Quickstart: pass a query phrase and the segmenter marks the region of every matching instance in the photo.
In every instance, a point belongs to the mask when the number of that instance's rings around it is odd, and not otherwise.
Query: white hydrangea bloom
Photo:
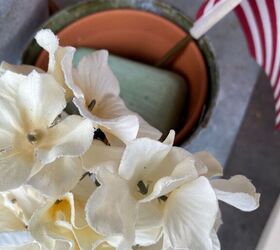
[[[64,89],[60,87],[53,77],[48,74],[40,74],[34,71],[26,76],[7,71],[0,77],[0,84],[2,88],[0,92],[0,179],[0,192],[18,187],[34,176],[46,165],[48,165],[44,172],[41,173],[47,181],[41,184],[47,189],[51,181],[52,176],[57,175],[57,180],[61,180],[68,170],[82,172],[82,167],[79,158],[74,158],[85,152],[91,144],[93,135],[93,128],[91,122],[79,116],[69,116],[57,123],[57,118],[61,113],[65,107],[66,103],[64,95]],[[79,176],[75,176],[71,179],[65,179],[65,186],[73,188],[79,179]],[[58,185],[62,186],[62,183],[58,183]],[[56,192],[60,193],[59,188]]]
[[[103,145],[105,152],[99,154],[98,160],[90,160],[90,156],[86,158],[88,169],[95,173],[100,185],[90,198],[87,205],[87,216],[89,224],[100,233],[107,235],[124,235],[125,242],[122,243],[129,249],[133,245],[133,249],[138,249],[137,246],[141,246],[145,249],[191,249],[195,250],[206,249],[216,250],[220,249],[220,244],[216,233],[221,222],[217,199],[222,200],[245,211],[257,209],[259,196],[254,187],[245,177],[241,176],[234,177],[228,181],[224,180],[212,179],[212,177],[221,175],[221,166],[212,156],[203,152],[193,155],[181,148],[172,147],[174,135],[171,131],[168,138],[162,143],[145,138],[138,139],[128,144],[124,150],[110,147]],[[114,156],[106,161],[106,152],[114,152]],[[101,152],[102,143],[95,143],[97,148]],[[101,164],[101,157],[105,160],[105,164]],[[93,169],[89,168],[91,161]]]
[[[91,196],[87,205],[87,217],[90,225],[100,233],[110,236],[124,234],[124,249],[130,249],[132,245],[140,245],[145,246],[155,244],[163,236],[163,249],[169,248],[196,249],[206,249],[205,247],[212,246],[212,241],[210,233],[214,225],[218,209],[217,198],[207,178],[199,177],[193,159],[190,154],[180,148],[172,147],[175,133],[171,132],[168,138],[162,143],[146,138],[137,139],[127,145],[120,161],[120,165],[118,169],[102,167],[95,169],[96,176],[101,185]]]

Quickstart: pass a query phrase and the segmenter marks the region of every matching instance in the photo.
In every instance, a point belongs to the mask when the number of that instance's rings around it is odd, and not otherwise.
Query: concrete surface
[[[40,24],[47,19],[48,15],[47,1],[37,0],[0,0],[0,61],[4,60],[12,63],[16,63],[20,57],[22,51],[33,34]]]
[[[267,79],[264,73],[260,73],[249,105],[232,150],[225,168],[225,177],[229,177],[236,174],[243,174],[253,181],[254,185],[257,187],[257,191],[261,193],[260,208],[256,211],[252,213],[247,213],[241,212],[229,206],[223,205],[222,210],[224,224],[221,228],[219,234],[223,250],[255,250],[260,236],[276,200],[280,192],[280,183],[279,179],[280,175],[280,131],[274,130],[274,104],[272,92]],[[278,238],[278,246],[280,250],[280,238]]]

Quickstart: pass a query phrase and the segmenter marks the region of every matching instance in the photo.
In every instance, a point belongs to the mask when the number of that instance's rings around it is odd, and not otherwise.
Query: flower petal
[[[71,192],[73,193],[74,197],[75,218],[74,218],[72,226],[76,229],[82,229],[88,226],[87,221],[86,223],[85,207],[88,200],[91,195],[96,189],[97,186],[90,175],[84,175],[82,178]]]
[[[55,54],[59,46],[59,42],[58,39],[53,33],[50,29],[42,29],[35,35],[35,39],[38,44],[49,53],[49,69],[51,72],[54,71],[56,62],[55,59]]]
[[[88,226],[82,229],[73,229],[73,233],[79,246],[79,249],[92,249],[92,245],[96,242],[104,238],[104,237],[98,234],[94,231]]]
[[[162,210],[159,206],[157,199],[156,201],[149,202],[145,203],[141,203],[139,204],[137,220],[136,225],[135,245],[145,246],[154,244],[159,241],[159,240],[162,235],[163,217]]]
[[[70,91],[71,95],[71,99],[73,96],[73,94],[70,88],[69,89],[66,83],[65,74],[66,70],[68,73],[68,70],[73,69],[73,65],[72,63],[74,55],[76,51],[76,49],[75,47],[67,46],[61,47],[63,46],[59,46],[55,54],[55,70],[50,72],[51,69],[49,68],[48,72],[52,74],[54,74],[55,77],[58,82],[63,85],[66,90],[67,91],[65,92]]]
[[[15,73],[7,70],[0,76],[0,81],[1,89],[0,96],[4,98],[10,102],[16,102],[17,94],[19,85],[24,81],[26,80],[27,76],[20,74]]]
[[[170,248],[165,248],[163,247],[163,243],[161,239],[160,241],[159,241],[155,244],[147,246],[141,247],[143,246],[137,246],[133,247],[133,250],[174,250]],[[181,250],[183,250],[182,248]]]
[[[46,202],[43,206],[34,213],[30,221],[29,230],[32,235],[36,241],[38,241],[41,245],[47,249],[57,249],[56,246],[59,240],[65,241],[65,244],[72,246],[75,244],[75,240],[73,234],[70,230],[63,227],[60,224],[70,223],[74,216],[73,211],[73,197],[71,193],[67,193],[66,195],[62,197],[58,200],[51,199]]]
[[[35,242],[30,242],[32,243],[22,244],[24,245],[10,246],[12,247],[4,246],[0,246],[0,250],[41,250],[41,245],[40,247],[39,243]],[[1,245],[1,241],[0,243]],[[57,250],[59,250],[58,248]]]
[[[216,232],[213,228],[210,234],[212,241],[212,250],[220,250],[221,248],[220,242]]]
[[[55,244],[55,250],[65,249],[70,250],[83,249],[79,247],[79,243],[78,243],[72,230],[71,225],[63,227],[64,222],[60,223],[59,222],[57,223],[60,228],[60,230],[64,233],[63,237],[65,238],[61,239],[60,240],[61,236],[57,236],[57,232],[56,232],[53,234],[51,234],[54,239],[56,239]],[[67,223],[64,224],[67,225]]]
[[[162,226],[159,227],[151,228],[148,229],[136,230],[136,234],[135,243],[134,245],[138,245],[143,247],[146,246],[150,246],[155,244],[159,241],[162,236]],[[158,248],[159,250],[162,248]]]
[[[43,48],[49,53],[49,58],[48,73],[52,74],[58,83],[65,89],[66,93],[66,99],[69,100],[71,99],[73,95],[71,90],[67,87],[65,83],[65,79],[63,69],[64,69],[68,66],[67,62],[72,63],[73,56],[75,52],[75,48],[71,47],[61,47],[60,48],[58,39],[51,30],[47,29],[42,29],[36,34],[35,38],[38,44]],[[62,65],[62,63],[64,59],[64,63]]]
[[[77,98],[81,98],[85,100],[85,94],[77,83],[79,82],[79,79],[77,75],[78,74],[76,69],[74,68],[72,63],[75,51],[76,50],[72,50],[65,54],[62,60],[61,61],[61,68],[64,75],[65,83],[67,85],[67,89],[71,90],[73,95]]]
[[[21,133],[23,130],[23,123],[19,107],[17,106],[12,102],[2,97],[0,97],[0,107],[1,105],[0,114],[0,125],[1,139],[8,138],[4,140],[14,140],[14,137],[16,133]],[[4,142],[0,141],[1,148],[2,150],[2,147],[6,148],[10,146],[8,142]],[[4,145],[7,143],[9,145]]]
[[[163,222],[163,214],[161,209],[158,205],[158,201],[153,201],[145,203],[140,203],[138,206],[138,212],[137,216],[136,229],[138,230],[149,229],[158,227],[162,226]]]
[[[216,179],[211,181],[211,184],[215,190],[218,199],[223,201],[243,211],[249,212],[254,210],[259,207],[259,202],[260,194],[256,193],[256,189],[249,179],[244,176],[240,175],[232,176],[229,180],[221,179]]]
[[[25,152],[14,150],[9,150],[6,152],[1,152],[0,155],[0,180],[1,178],[0,187],[0,191],[4,191],[16,188],[22,185],[28,178],[31,172],[31,171],[33,164],[33,160],[28,158],[25,153]]]
[[[218,204],[216,196],[208,180],[204,177],[200,177],[197,179],[188,183],[171,193],[166,202],[164,214],[164,234],[165,242],[170,242],[170,247],[179,249],[195,249],[199,250],[206,249],[211,249],[212,245],[210,234],[213,227],[218,209]]]
[[[164,160],[162,168],[162,173],[164,170],[164,174],[161,175],[169,176],[170,174],[173,170],[176,165],[183,161],[189,161],[188,165],[189,164],[195,166],[196,170],[199,175],[204,174],[207,172],[207,168],[203,162],[194,155],[189,152],[183,148],[179,147],[173,146],[170,152]],[[181,169],[183,172],[186,170]]]
[[[75,249],[73,245],[75,245],[71,242],[68,242],[70,241],[65,239],[63,240],[55,240],[55,245],[53,249],[54,250],[68,249],[71,250]],[[73,236],[70,234],[73,237],[72,240],[75,240]],[[42,249],[46,250],[48,249],[44,248]]]
[[[111,166],[118,167],[124,150],[124,148],[122,147],[109,146],[98,140],[93,140],[93,142],[89,149],[82,157],[83,163],[83,167],[87,170],[92,170],[98,167],[109,167]]]
[[[147,175],[156,168],[159,172],[158,164],[165,158],[172,148],[172,144],[167,144],[147,138],[140,138],[131,142],[126,146],[119,168],[119,175],[123,178],[127,180],[131,180],[132,182],[139,181],[140,176]]]
[[[111,237],[107,237],[95,242],[93,245],[92,250],[127,250],[131,250],[133,249],[129,246],[131,245],[127,245],[127,241],[121,236],[109,236]]]
[[[203,151],[195,154],[194,155],[200,162],[201,160],[201,165],[202,165],[206,166],[207,170],[207,172],[205,175],[205,176],[210,178],[213,177],[222,176],[223,174],[223,169],[220,163],[210,154],[207,152]]]
[[[86,203],[89,198],[96,189],[96,185],[93,180],[93,178],[89,175],[84,175],[80,180],[78,183],[71,192],[72,192],[75,198]]]
[[[12,232],[0,233],[0,249],[11,250],[18,249],[17,246],[22,250],[24,250],[26,249],[22,246],[27,244],[27,245],[31,244],[34,240],[28,231],[14,231]]]
[[[71,66],[72,64],[73,57],[76,50],[75,48],[71,47],[67,46],[69,47],[59,47],[55,55],[55,58],[56,62],[54,71],[47,70],[49,74],[50,73],[54,76],[56,80],[65,90],[66,101],[70,101],[73,97],[73,93],[70,88],[66,85],[66,76],[64,72],[65,71],[66,65]],[[64,62],[68,60],[67,64]]]
[[[45,194],[51,196],[55,198],[59,197],[74,188],[79,181],[83,174],[82,164],[80,158],[76,157],[62,157],[51,163],[47,165],[29,180],[28,183]]]
[[[137,136],[137,138],[144,138],[142,137],[150,138],[155,140],[159,140],[161,138],[162,134],[158,129],[152,126],[139,115],[137,113],[137,115],[139,122],[139,130]]]
[[[174,130],[170,130],[169,133],[163,142],[164,144],[169,145],[173,145],[175,137],[175,132]]]
[[[136,138],[139,127],[138,119],[136,116],[132,115],[127,115],[129,116],[124,116],[114,119],[103,122],[99,125],[99,128],[104,132],[107,137],[110,144],[114,145],[114,140],[111,140],[110,134],[118,138],[123,142],[126,144]]]
[[[31,217],[36,210],[45,203],[45,198],[41,193],[30,186],[26,185],[25,185],[18,188],[8,192],[3,193],[3,196],[6,207],[10,209],[14,214],[18,218],[26,225],[28,225]]]
[[[0,204],[0,232],[17,231],[22,231],[26,230],[25,225],[10,209],[6,207],[2,204]],[[0,240],[1,238],[1,232],[0,234]],[[1,239],[0,241],[0,246],[1,244]]]
[[[162,133],[158,130],[150,125],[139,115],[129,110],[126,106],[124,102],[119,96],[109,95],[105,95],[100,103],[96,102],[97,104],[92,113],[96,116],[105,119],[116,119],[120,117],[127,116],[136,116],[138,120],[139,126],[138,124],[139,128],[138,134],[137,131],[135,136],[134,134],[134,138],[128,140],[136,139],[136,134],[138,138],[143,137],[145,137],[157,140],[161,137]],[[103,125],[106,126],[105,122]]]
[[[87,224],[80,228],[76,227],[76,222],[80,223],[85,218],[77,218],[77,216],[81,216],[85,217],[85,214],[77,213],[76,209],[80,205],[77,206],[75,198],[72,193],[67,193],[60,199],[61,203],[56,201],[49,210],[49,215],[53,215],[55,211],[56,213],[55,225],[57,228],[49,232],[49,235],[55,239],[59,240],[63,239],[74,249],[91,249],[91,245],[96,241],[104,238],[98,234],[90,228]],[[59,215],[64,212],[63,216]]]
[[[49,163],[53,161],[57,158],[63,156],[79,156],[86,152],[86,150],[90,147],[93,137],[94,129],[90,121],[83,118],[79,116],[73,115],[67,117],[56,125],[49,129],[47,133],[41,141],[37,150],[37,159],[41,162],[45,164]]]
[[[124,102],[119,96],[115,96],[110,94],[111,95],[105,95],[103,99],[104,100],[102,100],[98,102],[96,100],[96,106],[93,108],[92,113],[104,121],[112,119],[116,119],[122,116],[134,115],[137,116],[127,108]]]
[[[113,247],[107,242],[107,238],[102,239],[102,240],[97,241],[96,240],[92,246],[92,250],[120,250],[122,249],[118,249],[118,246],[120,242],[122,239],[122,237],[118,237],[118,239],[117,240],[113,239],[114,247]],[[112,237],[109,239],[113,238],[115,237]]]
[[[223,224],[221,212],[221,210],[219,209],[217,214],[216,217],[216,218],[214,226],[214,230],[217,232],[222,224]]]
[[[103,105],[101,112],[100,108],[97,114],[92,114],[88,109],[83,99],[81,98],[74,98],[73,102],[78,107],[79,111],[82,116],[91,120],[96,128],[100,128],[105,134],[108,138],[107,134],[111,134],[115,136],[125,143],[132,140],[136,138],[139,128],[139,122],[137,116],[129,114],[127,115],[119,115],[118,111],[122,112],[123,111],[117,108],[120,107],[122,101],[113,103],[115,102],[110,103],[112,96],[107,96],[105,105],[111,105],[105,108]],[[113,99],[116,100],[120,100],[119,97]]]
[[[197,172],[193,169],[194,165],[196,168],[196,162],[193,155],[184,149],[179,147],[175,147],[173,146],[168,154],[160,164],[160,165],[159,169],[155,169],[155,171],[151,172],[150,175],[154,176],[154,179],[157,180],[163,177],[171,176],[181,178],[181,177],[189,175],[188,171],[195,172],[193,171]],[[184,164],[181,164],[184,160],[186,166],[184,168]],[[169,142],[172,146],[173,140],[171,143]],[[166,144],[168,143],[164,142],[162,142]],[[181,167],[176,167],[181,165]]]
[[[120,90],[119,84],[117,79],[110,68],[108,64],[108,51],[104,50],[98,50],[87,56],[84,56],[79,63],[77,70],[78,70],[79,81],[77,83],[84,94],[87,102],[91,102],[94,98],[98,104],[104,97],[106,95],[110,94],[114,96],[119,96]]]
[[[189,182],[195,180],[198,176],[198,174],[193,162],[188,159],[185,159],[175,167],[173,171],[170,176],[166,176],[159,179],[154,185],[152,193],[145,197],[144,199],[140,200],[141,203],[150,201],[154,199],[159,198],[171,192],[184,184],[184,183]]]
[[[131,196],[129,187],[127,182],[116,175],[111,173],[104,168],[99,168],[96,172],[97,178],[101,186],[97,188],[88,201],[86,208],[87,220],[89,224],[93,229],[102,234],[108,236],[123,236],[125,240],[121,244],[127,247],[132,245],[134,241],[134,230],[137,213],[137,204],[135,199]]]
[[[12,148],[14,136],[14,134],[12,134],[5,130],[2,130],[0,127],[0,150],[3,151],[7,150]],[[0,153],[0,163],[1,161],[1,151]]]
[[[21,109],[22,116],[25,118],[27,129],[43,129],[51,125],[55,119],[62,111],[65,108],[66,104],[64,96],[64,89],[60,87],[51,75],[45,74],[40,74],[34,71],[26,77],[26,81],[22,82],[19,86],[18,99],[18,104]]]

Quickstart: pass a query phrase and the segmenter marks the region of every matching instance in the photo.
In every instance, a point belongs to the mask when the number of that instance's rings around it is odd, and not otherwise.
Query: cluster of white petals
[[[72,62],[75,51],[74,47],[61,47],[57,37],[49,30],[40,30],[35,37],[39,45],[49,53],[49,62],[47,72],[32,66],[24,65],[18,66],[3,62],[0,67],[0,228],[0,250],[62,250],[66,249],[99,250],[141,250],[173,250],[177,249],[194,250],[216,250],[220,249],[217,231],[222,222],[218,202],[220,200],[243,211],[254,211],[259,205],[259,195],[251,182],[246,177],[239,175],[234,176],[228,180],[222,179],[222,168],[216,159],[205,151],[193,155],[182,148],[173,146],[175,132],[171,130],[164,142],[158,141],[162,134],[146,122],[137,114],[128,109],[119,95],[120,91],[119,83],[108,65],[108,52],[102,49],[82,58],[76,69]],[[76,105],[75,110],[67,108]]]
[[[57,169],[55,178],[62,180],[64,179],[64,172],[75,171],[82,173],[82,165],[79,157],[88,149],[91,144],[94,130],[91,123],[86,119],[76,115],[67,116],[64,120],[59,118],[66,105],[64,89],[59,85],[51,75],[34,71],[26,75],[20,74],[6,70],[0,77],[1,92],[0,97],[0,176],[1,180],[0,185],[0,191],[4,191],[16,188],[29,181],[34,182],[34,185],[40,189],[47,189],[54,176],[52,169]],[[73,188],[78,182],[79,178],[73,176],[70,182],[66,178],[65,185],[66,188]],[[61,186],[54,191],[59,194],[66,192],[64,188]]]
[[[120,89],[118,81],[111,70],[108,64],[108,52],[104,50],[97,51],[88,56],[83,57],[79,63],[77,68],[73,67],[72,62],[75,51],[74,47],[60,47],[56,36],[49,30],[43,30],[36,35],[35,39],[49,54],[49,63],[48,70],[61,84],[67,91],[69,100],[73,95],[73,101],[82,116],[91,120],[95,128],[99,128],[106,136],[110,144],[118,144],[119,140],[126,143],[138,137],[147,137],[158,139],[161,137],[161,133],[146,122],[138,115],[127,109],[122,99],[119,97]]]
[[[222,169],[220,165],[210,154],[203,152],[193,155],[181,148],[172,146],[175,132],[171,131],[169,135],[163,143],[147,138],[139,138],[129,143],[124,150],[95,143],[100,153],[97,160],[86,153],[83,157],[90,172],[94,173],[97,180],[100,185],[89,199],[86,208],[88,222],[97,232],[111,237],[117,235],[123,235],[121,250],[130,249],[134,246],[147,246],[154,245],[155,249],[220,249],[219,242],[216,234],[220,218],[220,213],[217,200],[221,200],[244,211],[251,211],[257,208],[259,204],[259,195],[249,180],[243,176],[235,176],[228,180],[213,178],[222,175]],[[113,157],[108,160],[107,155],[114,151]],[[103,155],[104,164],[100,164]],[[102,156],[100,147],[104,148]]]

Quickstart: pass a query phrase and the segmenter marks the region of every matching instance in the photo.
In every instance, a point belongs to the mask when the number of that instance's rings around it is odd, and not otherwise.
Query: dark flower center
[[[39,138],[39,136],[38,132],[34,132],[36,131],[32,132],[31,132],[27,134],[27,138],[30,143],[33,144],[37,143]]]
[[[92,111],[95,105],[96,105],[96,101],[97,100],[93,99],[88,106],[89,111]]]
[[[139,187],[139,192],[144,195],[148,193],[149,185],[150,184],[145,185],[145,183],[141,180],[137,183],[138,189]]]

